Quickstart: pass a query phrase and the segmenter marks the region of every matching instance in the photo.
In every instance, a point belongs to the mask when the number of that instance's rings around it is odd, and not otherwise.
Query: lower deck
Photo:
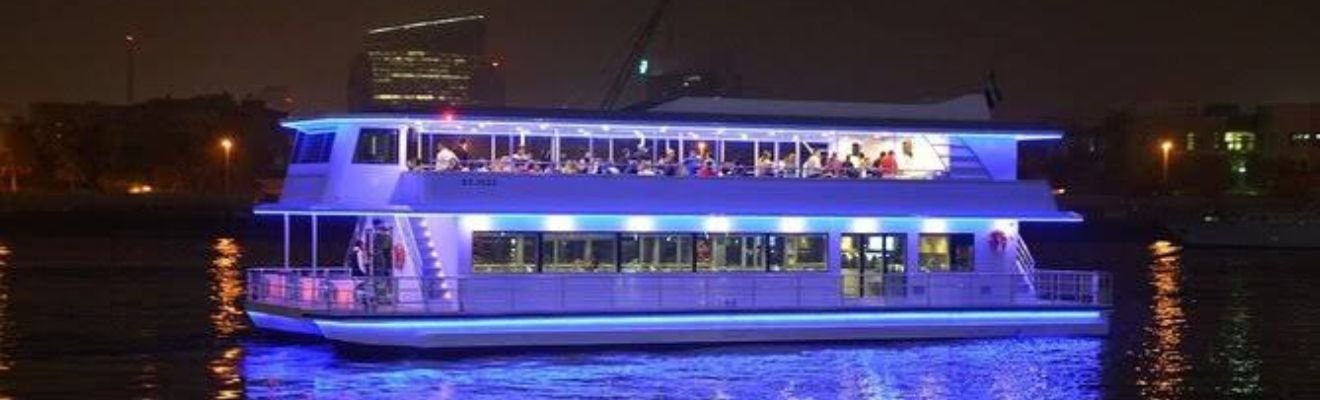
[[[248,311],[256,326],[265,329],[305,334],[353,344],[435,348],[497,347],[906,339],[996,337],[1034,335],[1102,335],[1107,333],[1110,283],[1106,275],[1094,272],[1037,270],[1032,274],[953,273],[889,276],[739,274],[735,275],[598,276],[542,275],[523,277],[409,278],[354,277],[342,270],[252,269],[248,276]],[[862,285],[862,291],[849,292],[848,285]]]

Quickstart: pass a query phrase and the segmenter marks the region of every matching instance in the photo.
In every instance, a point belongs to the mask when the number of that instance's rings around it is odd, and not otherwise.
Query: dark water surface
[[[326,343],[254,334],[241,312],[242,268],[278,261],[278,227],[215,228],[205,225],[100,237],[70,228],[71,233],[0,234],[0,398],[475,398],[779,398],[802,399],[906,398],[1043,399],[1132,398],[1320,398],[1320,252],[1226,251],[1178,248],[1151,235],[1113,235],[1101,241],[1084,226],[1024,231],[1043,264],[1103,268],[1114,272],[1117,299],[1113,334],[1105,338],[1043,338],[792,345],[723,346],[657,350],[612,350],[481,355],[375,355],[337,350]]]

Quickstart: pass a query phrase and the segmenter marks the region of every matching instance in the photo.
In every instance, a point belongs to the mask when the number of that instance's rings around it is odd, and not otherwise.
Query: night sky
[[[996,70],[1007,99],[998,116],[1011,119],[1044,119],[1095,114],[1114,104],[1175,102],[1320,102],[1320,1],[1181,1],[711,1],[677,0],[655,45],[655,68],[672,69],[688,66],[729,66],[743,76],[744,96],[859,101],[921,101],[979,90],[985,71]],[[510,106],[591,107],[598,103],[610,74],[624,55],[628,35],[645,19],[652,1],[384,1],[380,0],[156,1],[5,0],[0,9],[0,103],[11,110],[32,101],[124,101],[124,34],[131,32],[140,38],[138,98],[228,91],[240,96],[274,84],[291,87],[301,113],[342,111],[348,66],[366,28],[475,12],[488,15],[488,50],[503,59]]]

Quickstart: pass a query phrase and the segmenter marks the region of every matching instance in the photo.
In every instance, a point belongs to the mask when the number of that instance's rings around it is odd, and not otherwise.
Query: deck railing
[[[417,164],[410,169],[415,172],[440,173],[478,173],[532,175],[599,175],[622,176],[658,176],[704,178],[790,178],[813,179],[889,179],[912,180],[951,179],[948,168],[934,169],[903,168],[888,170],[869,165],[865,166],[832,165],[826,161],[816,167],[796,167],[780,164],[752,166],[727,163],[711,167],[709,171],[690,172],[684,162],[579,162],[575,160],[567,160],[559,162],[539,161],[501,161],[473,160],[444,165]],[[968,178],[963,176],[960,180],[989,180],[989,177]]]
[[[864,279],[827,273],[780,274],[693,274],[588,276],[564,275],[434,278],[353,277],[341,269],[299,269],[261,268],[248,270],[248,302],[315,312],[355,314],[466,314],[636,312],[675,311],[820,309],[1099,307],[1111,305],[1111,280],[1106,272],[1037,270],[1030,279],[1035,285],[1034,292],[1022,285],[1023,275],[1014,273],[934,273],[869,276]],[[842,289],[853,282],[860,282],[849,294]]]

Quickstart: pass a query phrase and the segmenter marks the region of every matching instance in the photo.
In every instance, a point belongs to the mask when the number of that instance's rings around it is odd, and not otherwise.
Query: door
[[[847,234],[842,237],[841,247],[841,260],[842,288],[844,296],[850,298],[905,295],[905,246],[906,238],[905,234]]]

